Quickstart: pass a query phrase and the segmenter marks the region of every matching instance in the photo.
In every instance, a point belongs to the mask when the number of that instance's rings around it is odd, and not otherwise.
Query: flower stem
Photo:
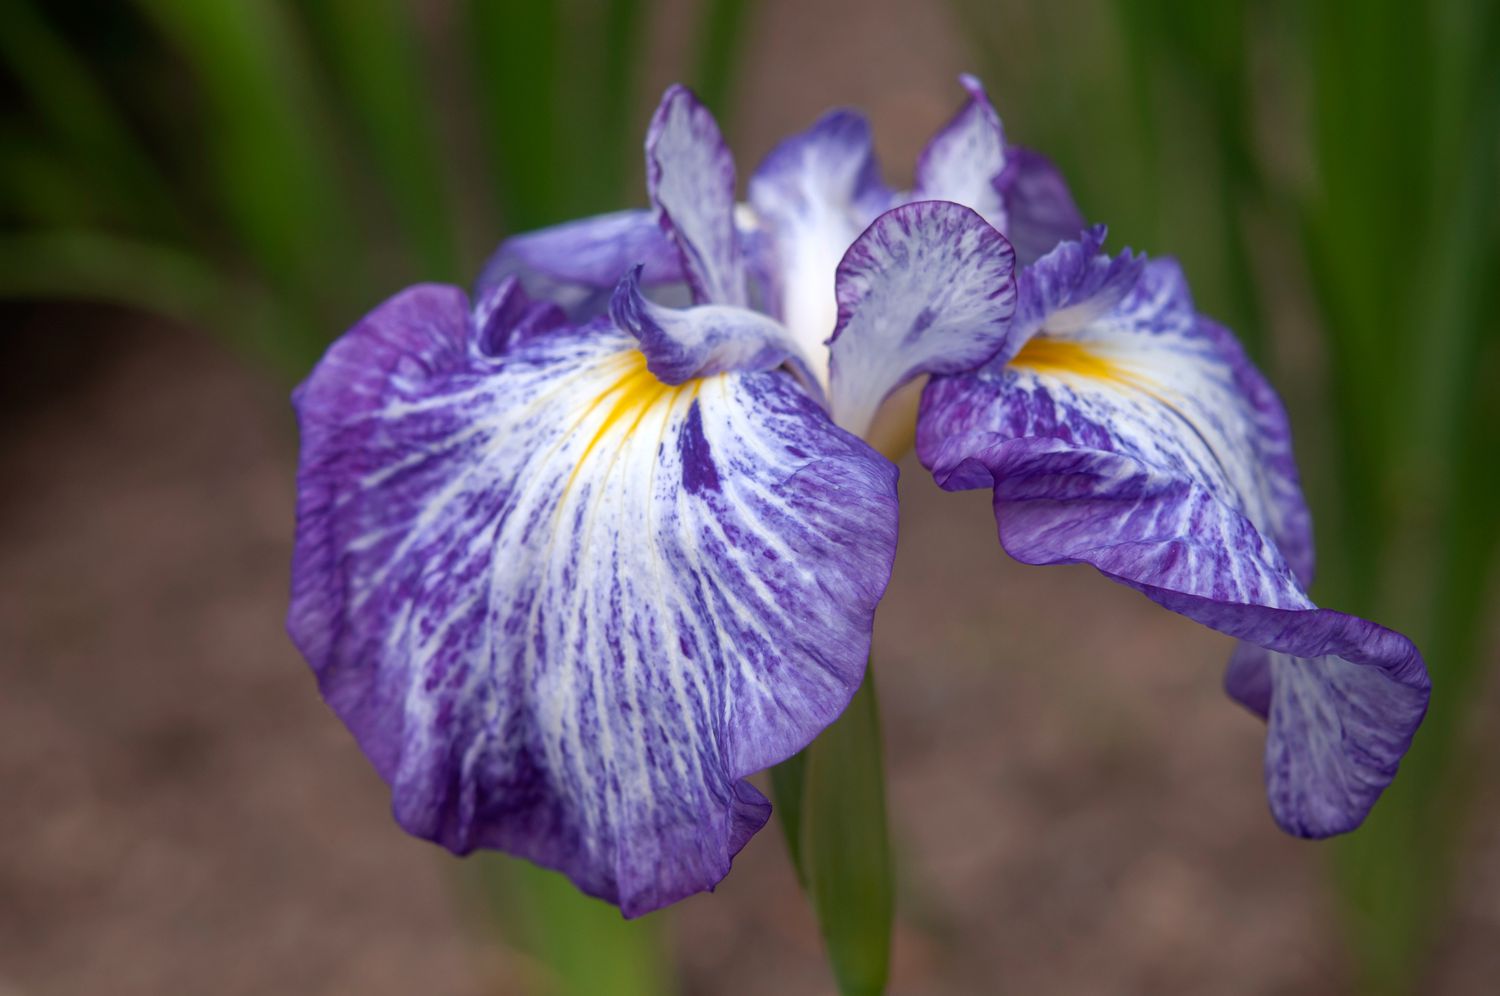
[[[543,992],[556,996],[670,996],[679,989],[667,934],[668,918],[661,912],[626,921],[615,907],[583,894],[561,874],[503,854],[483,853],[466,859],[465,868],[478,874],[469,876],[468,884],[509,946],[524,957],[519,969],[528,977],[521,990]]]
[[[846,996],[867,996],[884,992],[888,974],[894,901],[892,862],[886,816],[881,736],[873,673],[867,670],[865,681],[841,717],[803,752],[772,771],[773,789],[786,832],[793,861],[819,921],[840,992]]]

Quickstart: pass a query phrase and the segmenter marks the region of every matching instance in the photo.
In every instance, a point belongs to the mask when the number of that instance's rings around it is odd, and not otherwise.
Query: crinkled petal
[[[620,282],[610,312],[616,325],[635,336],[651,373],[664,383],[676,385],[691,379],[733,371],[757,371],[775,368],[790,359],[800,363],[793,353],[795,346],[783,325],[768,316],[748,309],[721,305],[702,305],[685,309],[666,308],[652,303],[641,293],[639,275],[632,273]]]
[[[946,201],[921,201],[897,207],[880,216],[847,252],[837,270],[838,322],[829,347],[831,358],[830,398],[835,422],[856,433],[865,432],[881,402],[894,390],[921,373],[952,373],[979,365],[1003,346],[1016,303],[1013,254],[1007,241],[972,209]]]
[[[686,88],[676,84],[667,90],[651,122],[646,142],[646,166],[648,190],[662,229],[680,250],[684,270],[696,302],[743,306],[746,302],[746,288],[734,218],[736,166],[711,113]]]
[[[670,387],[652,378],[631,338],[605,324],[518,339],[498,358],[478,347],[463,293],[453,288],[419,286],[385,304],[337,342],[295,396],[303,435],[290,633],[317,673],[324,695],[392,787],[395,816],[404,828],[458,852],[497,847],[567,872],[581,888],[637,915],[716,884],[770,807],[742,778],[799,750],[842,709],[863,676],[873,612],[890,572],[896,530],[895,467],[831,424],[783,372],[717,376]]]
[[[980,80],[966,73],[959,80],[970,96],[963,107],[930,141],[919,156],[915,173],[914,198],[954,201],[974,209],[991,225],[1003,232],[1007,230],[1007,215],[997,182],[1006,166],[1007,154],[1000,117],[991,104]]]
[[[768,258],[755,268],[767,276],[767,297],[772,311],[788,327],[821,380],[827,376],[826,341],[834,330],[838,309],[833,275],[846,250],[875,217],[891,205],[892,196],[881,180],[867,120],[855,112],[840,110],[823,115],[811,128],[782,142],[765,158],[748,183],[748,201],[761,229],[754,241]]]
[[[643,267],[641,282],[650,287],[680,283],[685,279],[679,251],[658,225],[652,210],[626,210],[574,221],[505,239],[487,263],[477,283],[476,293],[481,296],[512,275],[519,278],[526,293],[533,298],[544,297],[565,308],[573,318],[597,316],[608,302],[609,294],[621,278],[636,266]]]
[[[1245,641],[1225,681],[1235,698],[1269,714],[1267,777],[1274,816],[1285,829],[1304,836],[1325,836],[1357,827],[1393,774],[1425,710],[1429,682],[1419,654],[1407,639],[1370,622],[1315,607],[1303,590],[1312,565],[1307,513],[1300,496],[1284,411],[1227,331],[1193,314],[1178,267],[1156,260],[1141,268],[1138,283],[1107,313],[1065,335],[1038,334],[1008,365],[932,381],[923,400],[917,452],[945,488],[993,487],[1002,544],[1026,564],[1088,563],[1175,611]]]
[[[1019,262],[1024,265],[1032,263],[1050,251],[1062,240],[1076,238],[1086,224],[1061,174],[1047,157],[1023,147],[1011,146],[1007,148],[1006,165],[996,182],[1004,207],[1006,226],[1003,230],[1014,246]]]
[[[1022,269],[1018,278],[1018,303],[1009,348],[995,357],[994,363],[1005,364],[1034,335],[1045,328],[1050,335],[1073,334],[1112,311],[1139,282],[1145,258],[1127,251],[1113,257],[1099,254],[1107,231],[1100,224],[1083,232],[1080,239],[1061,242],[1037,262]]]

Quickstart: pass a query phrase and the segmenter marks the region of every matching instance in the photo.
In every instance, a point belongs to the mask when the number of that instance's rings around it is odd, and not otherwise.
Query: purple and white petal
[[[866,432],[879,406],[891,392],[921,373],[952,373],[979,365],[1003,347],[1017,300],[1012,251],[1005,239],[970,208],[946,201],[921,201],[895,208],[880,216],[846,253],[837,270],[838,322],[829,346],[831,369],[829,397],[835,422],[856,433]]]
[[[466,298],[457,288],[414,287],[381,307],[337,342],[295,396],[303,435],[290,634],[316,671],[323,693],[392,788],[395,816],[404,828],[461,853],[480,846],[502,849],[567,872],[582,889],[637,915],[716,884],[733,855],[768,817],[769,805],[743,778],[797,751],[840,712],[863,676],[874,607],[888,579],[895,542],[895,468],[833,425],[784,372],[725,375],[668,386],[650,374],[633,339],[606,324],[526,337],[490,331],[503,356],[480,349]]]
[[[734,371],[748,372],[772,369],[790,360],[805,372],[805,363],[795,354],[796,344],[792,342],[784,326],[764,314],[744,308],[710,304],[681,309],[662,307],[647,300],[641,292],[639,274],[632,273],[619,283],[611,307],[611,316],[616,325],[635,336],[651,373],[664,383],[676,385],[691,379]],[[819,398],[822,389],[811,383]]]
[[[820,380],[827,377],[825,345],[839,314],[833,275],[844,254],[861,232],[892,203],[892,194],[881,180],[867,120],[855,112],[839,110],[826,114],[809,129],[782,142],[764,160],[748,182],[748,200],[760,227],[753,239],[768,257],[754,268],[768,277],[766,292],[772,313],[788,327]]]
[[[1030,264],[1052,250],[1060,241],[1077,238],[1086,223],[1061,174],[1047,157],[1021,146],[1009,146],[1006,165],[996,182],[1004,207],[1007,225],[1004,232],[1012,242],[1021,265]]]
[[[1167,468],[1208,489],[1267,536],[1304,585],[1310,582],[1314,562],[1310,523],[1292,454],[1289,422],[1279,400],[1228,331],[1196,314],[1179,266],[1171,260],[1136,261],[1124,256],[1064,269],[1082,287],[1097,286],[1106,298],[1118,298],[1113,308],[1099,316],[1090,303],[1098,294],[1082,299],[1054,281],[1038,278],[1042,263],[1023,271],[1023,308],[1040,297],[1061,304],[1003,367],[995,363],[982,371],[935,386],[919,429],[918,447],[931,467],[944,443],[974,432],[1004,431],[1009,436],[1057,436],[1087,446],[1125,453],[1150,466]],[[1135,274],[1136,283],[1121,295],[1115,277],[1120,272]],[[1062,247],[1042,262],[1055,262],[1064,255]]]
[[[917,452],[945,488],[992,487],[1002,544],[1017,559],[1031,564],[1087,563],[1182,614],[1243,640],[1225,680],[1232,696],[1268,716],[1267,777],[1273,813],[1285,829],[1303,836],[1325,836],[1357,827],[1392,776],[1425,710],[1429,684],[1420,656],[1406,638],[1366,621],[1316,607],[1303,591],[1312,569],[1311,533],[1292,458],[1286,416],[1275,396],[1226,330],[1194,314],[1178,267],[1155,260],[1140,269],[1137,284],[1107,313],[1054,334],[1049,318],[1008,364],[933,380],[924,395]]]
[[[1022,269],[1018,277],[1018,299],[1013,332],[1006,350],[996,356],[993,363],[1004,364],[1033,336],[1043,331],[1051,335],[1072,335],[1113,310],[1139,282],[1146,259],[1127,250],[1112,258],[1100,253],[1106,234],[1105,226],[1098,225],[1084,231],[1079,239],[1061,242],[1035,263]]]
[[[1351,662],[1350,653],[1334,651],[1315,658],[1279,652],[1241,641],[1226,671],[1225,686],[1230,696],[1270,723],[1266,747],[1265,768],[1272,809],[1285,829],[1300,836],[1323,836],[1347,828],[1340,814],[1368,811],[1393,776],[1427,705],[1429,681],[1415,650],[1404,638],[1358,618],[1328,612],[1330,623],[1345,644],[1358,648],[1362,637],[1390,645],[1384,658],[1398,662],[1398,669],[1363,666]],[[1398,670],[1396,691],[1382,679],[1381,670]]]
[[[953,201],[975,209],[990,225],[1005,233],[1008,227],[1007,213],[997,183],[1007,163],[1006,147],[1000,119],[978,78],[965,74],[959,80],[970,96],[964,106],[929,142],[920,155],[916,166],[913,199],[931,199]]]
[[[599,313],[619,279],[636,266],[643,267],[641,282],[649,287],[679,283],[685,280],[680,253],[661,229],[652,210],[625,210],[570,222],[505,239],[487,262],[476,284],[476,296],[482,296],[510,276],[518,277],[528,296],[551,299],[575,318]]]
[[[736,173],[732,156],[710,112],[686,88],[676,84],[667,90],[651,122],[646,142],[647,187],[662,229],[680,250],[683,268],[696,302],[743,306],[746,302],[746,288],[734,218]]]

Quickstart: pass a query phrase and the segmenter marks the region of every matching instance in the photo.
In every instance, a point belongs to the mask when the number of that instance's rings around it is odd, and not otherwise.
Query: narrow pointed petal
[[[685,279],[680,254],[649,210],[626,210],[571,222],[507,238],[488,261],[476,285],[480,296],[514,275],[530,297],[545,297],[562,305],[572,317],[591,317],[601,312],[615,286],[626,273],[638,266],[643,267],[641,281],[647,287],[679,283]]]
[[[662,229],[680,250],[683,267],[696,302],[743,306],[746,302],[746,289],[734,218],[736,176],[733,158],[710,112],[685,88],[677,84],[667,90],[651,122],[646,143],[646,166],[648,190]]]
[[[992,487],[1002,545],[1017,559],[1030,564],[1088,563],[1179,613],[1245,641],[1225,678],[1229,692],[1252,709],[1268,715],[1267,782],[1274,816],[1291,833],[1316,837],[1347,831],[1360,823],[1394,773],[1425,711],[1430,686],[1421,657],[1406,638],[1369,622],[1314,606],[1303,590],[1312,568],[1311,541],[1282,406],[1226,330],[1194,314],[1176,264],[1154,260],[1139,268],[1136,286],[1085,322],[1090,296],[1047,284],[1073,317],[1054,333],[1050,315],[1008,364],[933,381],[924,398],[917,445],[920,456],[945,488]],[[1115,296],[1102,264],[1074,270],[1078,286]],[[1058,267],[1078,262],[1068,254],[1048,254]]]
[[[748,200],[760,227],[755,243],[762,246],[765,258],[754,268],[765,277],[771,309],[788,327],[820,379],[827,376],[825,344],[837,321],[834,273],[846,250],[866,227],[891,204],[892,195],[881,180],[867,120],[855,112],[839,110],[826,114],[805,132],[785,140],[766,157],[749,181]]]
[[[970,96],[959,112],[929,142],[919,157],[915,173],[914,198],[953,201],[975,209],[990,225],[1003,232],[1007,230],[1008,218],[997,183],[1008,161],[1000,117],[991,104],[981,82],[966,73],[959,80]]]
[[[634,272],[621,281],[612,301],[611,314],[616,325],[635,336],[651,373],[664,383],[676,385],[688,380],[733,371],[748,372],[772,369],[793,358],[794,347],[784,327],[772,318],[749,309],[720,305],[702,305],[681,310],[652,304],[641,292],[639,274]]]
[[[837,270],[838,323],[830,344],[831,363],[830,398],[835,421],[854,432],[864,433],[883,399],[903,384],[922,373],[952,373],[979,365],[1003,347],[1017,301],[1012,251],[1004,238],[971,209],[947,201],[921,201],[886,211],[848,250]]]
[[[1061,174],[1047,157],[1019,145],[1007,148],[1007,163],[996,183],[1004,205],[1006,226],[1003,230],[1014,246],[1018,260],[1023,265],[1028,265],[1048,253],[1062,241],[1076,239],[1086,224]]]
[[[888,578],[895,540],[895,469],[857,440],[836,429],[783,372],[720,376],[673,386],[655,380],[629,337],[604,323],[528,336],[488,334],[504,353],[487,353],[460,290],[419,286],[391,300],[338,340],[295,397],[303,435],[290,633],[317,673],[322,691],[392,788],[395,816],[404,828],[461,853],[477,847],[499,848],[567,872],[582,889],[637,915],[713,885],[728,871],[731,857],[767,818],[768,805],[743,777],[795,753],[842,710],[862,678],[874,607]]]

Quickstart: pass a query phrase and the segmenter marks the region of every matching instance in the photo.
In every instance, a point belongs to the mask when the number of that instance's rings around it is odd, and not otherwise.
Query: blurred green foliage
[[[1401,628],[1422,647],[1435,683],[1431,711],[1395,783],[1362,829],[1331,848],[1362,993],[1413,993],[1443,918],[1473,765],[1460,763],[1477,721],[1473,706],[1493,653],[1491,620],[1500,536],[1500,279],[1500,6],[1484,0],[1437,0],[1433,3],[1241,0],[1196,4],[1158,0],[1087,0],[1047,5],[954,0],[1015,140],[1048,152],[1067,173],[1086,216],[1111,222],[1113,242],[1182,258],[1202,309],[1231,323],[1288,398],[1322,551],[1318,601]]]
[[[139,0],[126,4],[84,0],[8,0],[0,27],[8,99],[0,123],[0,297],[89,297],[147,308],[213,331],[296,375],[388,288],[421,279],[467,283],[501,235],[644,200],[632,182],[639,172],[641,85],[651,4],[635,0],[451,0],[421,4],[405,0]],[[698,5],[687,77],[716,111],[727,112],[746,0],[706,0]]]

